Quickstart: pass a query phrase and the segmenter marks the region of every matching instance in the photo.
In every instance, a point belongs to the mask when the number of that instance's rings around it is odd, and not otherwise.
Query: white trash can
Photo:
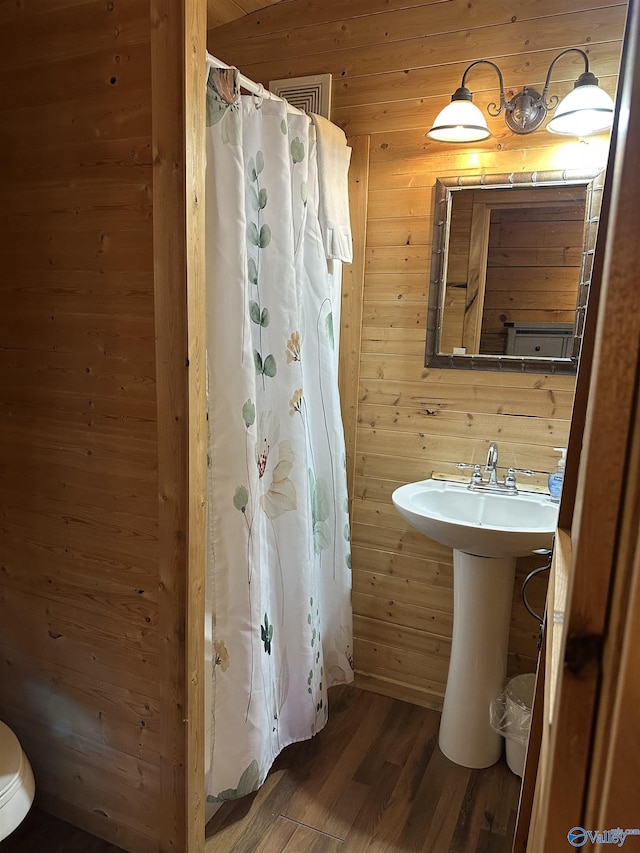
[[[526,752],[531,722],[531,715],[535,686],[535,674],[527,673],[512,678],[507,684],[505,690],[505,726],[504,733],[506,741],[506,757],[507,763],[512,772],[521,777],[523,777]]]

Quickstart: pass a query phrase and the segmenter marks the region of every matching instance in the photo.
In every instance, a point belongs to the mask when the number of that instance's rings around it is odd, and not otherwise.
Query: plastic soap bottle
[[[548,485],[551,501],[558,503],[560,500],[563,484],[566,461],[566,448],[553,448],[562,455],[557,464],[556,470],[549,475],[548,481]]]

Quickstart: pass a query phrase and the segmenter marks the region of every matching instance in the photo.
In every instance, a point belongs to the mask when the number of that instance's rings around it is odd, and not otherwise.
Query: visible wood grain
[[[286,5],[271,4],[268,8],[263,8],[259,16],[250,16],[246,20],[230,23],[215,34],[230,43],[241,41],[249,35],[282,31],[288,31],[291,27],[291,9]],[[343,19],[343,7],[337,7],[320,0],[302,0],[299,7],[300,20],[311,24],[332,22]],[[350,11],[353,16],[373,15],[388,10],[388,0],[352,0]],[[396,3],[397,8],[428,5],[422,0],[402,0]],[[435,3],[443,0],[430,0]]]
[[[255,11],[276,3],[280,2],[280,0],[207,0],[206,24],[208,29],[216,28],[233,21]]]
[[[530,421],[519,415],[492,415],[476,412],[469,418],[469,413],[443,409],[430,410],[427,406],[390,406],[382,408],[368,403],[361,403],[358,415],[359,424],[373,428],[394,429],[404,432],[416,431],[425,435],[458,437],[470,440],[482,440],[489,431],[496,439],[511,443],[522,441],[527,444],[548,445],[552,439],[557,438],[557,446],[565,446],[569,427],[566,420],[534,418]],[[389,498],[391,492],[387,490]]]
[[[446,371],[446,383],[432,383],[421,381],[422,368],[413,374],[411,380],[396,380],[390,377],[377,379],[361,378],[360,400],[374,405],[409,406],[417,404],[425,406],[429,411],[446,411],[465,412],[473,416],[477,412],[482,414],[509,415],[524,417],[539,417],[545,419],[570,419],[573,394],[571,390],[535,387],[529,382],[521,388],[510,387],[508,393],[497,385],[482,385],[468,376],[466,385],[455,382],[452,371]],[[476,451],[481,458],[483,446],[479,443],[467,449],[465,460]],[[508,388],[505,375],[499,378]],[[422,379],[431,379],[425,374]],[[550,448],[547,455],[553,452]]]
[[[0,250],[3,259],[0,381],[2,403],[0,593],[0,715],[18,731],[35,771],[41,804],[121,845],[140,852],[158,849],[160,754],[160,728],[165,705],[159,677],[157,439],[153,254],[153,216],[150,91],[149,6],[137,0],[125,5],[47,0],[37,4],[4,4],[0,14],[3,48],[0,67],[3,95],[0,152],[7,171],[2,187]],[[39,849],[56,849],[46,835]]]
[[[108,184],[114,180],[124,180],[123,167],[127,168],[126,175],[129,182],[147,182],[150,178],[148,168],[151,164],[151,138],[143,134],[136,138],[102,139],[94,137],[85,141],[73,140],[63,145],[53,136],[41,141],[37,147],[31,149],[29,139],[22,145],[9,149],[7,153],[7,160],[16,181],[29,192],[39,188],[52,189],[68,188],[70,183],[83,186]],[[50,167],[52,160],[57,164],[54,172]]]
[[[204,574],[204,514],[206,442],[204,363],[204,192],[204,109],[201,77],[204,60],[204,5],[190,2],[184,7],[169,0],[156,0],[152,5],[152,98],[154,165],[154,262],[158,425],[159,561],[159,617],[160,677],[165,699],[161,721],[161,759],[160,792],[163,805],[158,833],[160,850],[179,853],[187,847],[195,853],[203,850],[204,718],[203,668]]]
[[[214,851],[337,851],[383,853],[451,851],[506,851],[513,828],[510,816],[515,807],[520,780],[508,771],[503,761],[486,770],[474,771],[452,764],[441,754],[437,745],[438,714],[433,711],[350,687],[331,690],[329,724],[313,741],[290,746],[278,758],[262,789],[248,798],[224,804],[207,827],[207,850]],[[486,844],[482,833],[489,833],[492,846]],[[464,846],[456,846],[456,838],[464,840]]]
[[[358,107],[370,107],[375,104],[391,105],[396,101],[415,100],[417,106],[419,99],[432,97],[436,90],[431,88],[434,78],[434,68],[417,66],[404,71],[380,72],[365,76],[341,79],[335,87],[333,102],[340,115],[347,115],[347,108]],[[510,89],[514,92],[533,81],[543,82],[549,65],[558,53],[555,49],[546,49],[527,56],[526,63],[521,62],[521,54],[509,54],[508,49],[503,46],[501,55],[493,54],[492,59],[499,65]],[[617,74],[619,62],[619,41],[595,43],[589,46],[590,63],[598,67],[601,78]],[[440,94],[455,91],[468,64],[466,59],[443,66],[437,70]],[[474,69],[473,85],[480,98],[490,102],[496,84],[495,73],[488,67],[479,66]],[[554,68],[554,80],[573,82],[584,67],[578,55],[569,55]],[[460,146],[457,153],[449,147],[440,149],[439,157],[449,157],[463,162],[463,169],[468,169],[471,165],[464,155],[467,146]],[[439,175],[457,174],[459,168],[438,170]],[[528,140],[521,139],[527,146],[536,146],[535,136],[531,135]],[[427,168],[434,164],[422,163],[420,168]]]
[[[582,449],[582,435],[586,419],[594,352],[596,344],[598,310],[587,311],[583,333],[581,356],[579,363],[572,419],[578,424],[582,424],[582,429],[576,428],[569,437],[567,448],[567,461],[563,486],[564,499],[560,504],[558,527],[567,530],[571,530],[576,501],[579,461]],[[594,308],[599,308],[601,296],[605,255],[604,248],[609,228],[613,182],[605,180],[598,209],[600,213],[600,226],[597,234],[589,292],[589,304]],[[614,168],[615,157],[617,148],[618,122],[614,122],[611,133],[611,144],[608,155],[606,174],[611,174]]]
[[[514,43],[524,43],[521,33],[531,29],[531,21],[536,20],[536,27],[546,27],[551,32],[556,31],[560,22],[555,17],[559,10],[552,0],[540,0],[535,9],[525,7],[514,22],[513,9],[503,2],[494,2],[480,15],[461,0],[454,0],[448,4],[429,4],[429,30],[425,25],[424,6],[415,4],[371,14],[359,14],[359,26],[345,26],[345,19],[353,21],[357,13],[350,7],[347,15],[333,13],[334,21],[315,24],[299,21],[297,27],[290,26],[285,39],[280,32],[260,34],[256,33],[249,39],[229,39],[229,28],[219,34],[238,58],[238,63],[246,66],[250,63],[256,63],[257,57],[277,57],[277,61],[292,63],[310,54],[330,55],[334,51],[354,52],[359,50],[359,56],[365,56],[372,46],[394,45],[397,59],[402,50],[397,44],[420,38],[425,33],[429,34],[428,46],[423,46],[421,52],[426,64],[436,56],[442,42],[455,45],[449,61],[459,60],[461,50],[468,50],[451,37],[451,21],[456,20],[459,29],[469,30],[480,54],[493,57],[499,55],[497,47],[484,49],[483,40],[490,37],[484,28],[498,30],[507,24],[513,31]],[[586,4],[581,0],[565,0],[562,9],[565,13],[557,18],[583,15]],[[609,17],[620,11],[612,5],[608,9]],[[596,21],[598,10],[593,1],[590,5]],[[353,66],[348,66],[348,77],[355,76]],[[380,64],[389,68],[388,60]],[[607,40],[603,35],[598,41]]]
[[[185,356],[193,358],[191,400],[198,400],[203,423],[202,359],[196,343],[188,349],[178,318],[186,315],[184,277],[185,208],[184,23],[179,5],[133,1],[124,5],[84,0],[2,3],[0,22],[3,44],[0,73],[3,92],[0,152],[8,172],[1,189],[0,240],[3,262],[1,339],[3,446],[0,457],[2,532],[0,553],[1,665],[0,713],[19,733],[36,771],[38,795],[44,806],[136,853],[199,848],[180,829],[179,811],[188,805],[179,795],[185,777],[185,559],[174,559],[186,546],[186,529],[172,513],[185,517],[188,499],[202,516],[202,490],[193,476],[187,483],[186,452],[190,426],[198,420],[197,407],[176,423],[172,406],[184,400],[173,379],[187,381]],[[199,39],[200,56],[190,55],[194,131],[201,134],[204,8],[194,3],[198,18],[189,18],[189,33]],[[197,680],[192,679],[193,762],[203,762]],[[196,837],[202,834],[202,780],[191,782],[188,802]],[[202,263],[195,210],[189,229],[194,263]],[[194,145],[192,190],[202,178],[203,161]],[[190,574],[192,602],[197,603],[197,573]],[[195,675],[203,657],[196,649],[192,671]],[[201,632],[192,627],[192,644],[198,644]],[[198,529],[189,544],[197,555]],[[200,447],[193,471],[205,461]],[[55,849],[45,840],[38,849]]]
[[[56,686],[55,676],[74,701],[86,705],[83,714],[72,712],[75,735],[89,741],[96,741],[96,731],[100,732],[99,743],[125,755],[141,759],[151,764],[158,764],[159,744],[156,701],[152,710],[146,697],[126,695],[121,689],[113,689],[114,704],[126,702],[133,711],[130,715],[124,714],[104,699],[107,691],[92,690],[89,686],[69,677],[67,672],[56,667],[56,674],[52,677],[45,666],[28,668],[29,676],[38,680],[50,694],[50,707],[55,710],[65,706],[64,698],[59,698],[60,688]],[[19,688],[16,696],[9,700],[0,700],[0,711],[5,719],[18,719],[22,721],[22,730],[26,731],[28,722],[35,727],[43,723],[32,710],[29,701],[29,693]],[[13,660],[20,660],[10,653],[8,663],[3,666],[3,678],[16,671],[12,668]],[[47,789],[39,785],[38,794],[44,796]],[[38,778],[43,779],[42,770],[46,771],[46,766],[42,766]],[[58,786],[58,794],[64,797],[65,791]],[[114,823],[113,829],[117,832],[117,827]]]
[[[540,756],[545,728],[545,719],[544,702],[546,675],[546,652],[547,634],[543,632],[540,651],[537,662],[536,671],[536,676],[529,737],[526,754],[523,779],[520,794],[515,832],[514,833],[512,853],[525,853],[527,845],[527,839],[532,822],[537,774],[540,767]],[[544,625],[548,627],[550,623],[548,617]]]
[[[416,132],[402,131],[385,133],[372,138],[370,171],[371,185],[370,195],[372,203],[377,197],[380,213],[379,218],[383,218],[384,192],[392,190],[405,190],[409,188],[422,188],[432,199],[436,179],[443,176],[460,175],[472,176],[483,173],[498,173],[506,158],[515,157],[515,142],[500,129],[491,145],[484,148],[475,148],[471,153],[465,146],[462,150],[443,145],[432,145],[429,138]],[[575,141],[567,140],[559,146],[549,145],[547,137],[535,133],[526,137],[521,137],[517,155],[519,171],[529,171],[537,167],[546,170],[552,170],[560,165],[564,159],[577,158],[581,150],[585,159],[580,161],[596,168],[607,160],[608,140],[600,135],[592,138],[584,150]],[[416,148],[421,142],[429,148],[427,157]],[[395,148],[407,139],[407,147]],[[431,206],[427,215],[433,215]],[[509,153],[502,153],[506,147]],[[431,234],[427,243],[431,244]]]
[[[409,579],[392,577],[384,573],[376,574],[359,570],[354,580],[354,589],[365,594],[373,594],[382,597],[405,598],[420,606],[429,606],[449,613],[453,611],[453,599],[452,590],[445,587],[439,587]]]
[[[509,389],[509,395],[521,389],[564,392],[573,394],[574,379],[565,375],[538,373],[526,373],[522,375],[507,373],[502,374],[494,371],[444,370],[425,367],[421,364],[415,365],[412,359],[403,358],[400,354],[392,354],[386,357],[378,356],[367,356],[362,359],[365,377],[394,379],[406,381],[407,376],[424,380],[426,389],[447,385],[466,388],[466,393],[472,393],[475,387],[480,393],[488,386],[500,386]],[[415,373],[411,374],[412,367]]]
[[[206,348],[205,211],[204,207],[205,159],[205,100],[202,85],[203,69],[206,65],[206,7],[200,0],[189,0],[185,5],[183,30],[185,75],[184,89],[185,107],[185,229],[188,386],[188,417],[184,439],[188,445],[186,502],[188,515],[185,597],[181,603],[186,622],[185,659],[185,728],[186,750],[184,770],[186,829],[184,840],[178,841],[192,853],[204,851],[205,751],[205,657],[203,628],[205,619],[207,416],[206,409]]]
[[[426,215],[422,217],[386,217],[382,219],[369,218],[367,226],[367,246],[374,247],[378,246],[419,245],[427,245],[431,243],[432,229],[432,218]],[[387,213],[387,208],[379,208],[381,213]]]
[[[343,46],[314,54],[311,43],[305,39],[296,56],[272,59],[268,53],[261,57],[244,52],[245,62],[239,60],[248,74],[260,80],[278,79],[296,74],[310,74],[316,72],[321,60],[325,67],[335,68],[336,77],[354,77],[381,72],[381,68],[393,71],[416,67],[433,66],[456,61],[463,62],[486,56],[500,56],[505,50],[505,38],[510,38],[513,51],[529,54],[541,49],[562,48],[567,42],[567,31],[573,31],[576,43],[583,44],[588,33],[596,43],[619,39],[624,20],[625,6],[614,6],[539,18],[533,28],[531,21],[517,21],[475,29],[472,53],[466,39],[459,39],[460,23],[452,8],[449,13],[449,31],[384,43],[379,42],[355,47]],[[441,108],[435,98],[435,115]],[[353,128],[353,133],[364,132]]]
[[[0,72],[0,83],[3,93],[2,110],[17,109],[57,102],[61,104],[73,98],[100,96],[104,94],[106,80],[110,87],[124,87],[142,90],[150,85],[150,70],[148,60],[148,43],[142,40],[139,44],[130,43],[123,49],[117,52],[113,47],[93,53],[91,64],[86,62],[86,56],[68,52],[53,64],[54,73],[43,77],[37,63],[21,66],[21,79],[26,91],[20,97],[21,87],[12,87],[10,71]]]
[[[401,671],[406,674],[414,685],[422,688],[444,693],[448,670],[448,658],[444,659],[385,646],[378,642],[371,643],[358,639],[354,641],[354,655],[358,661],[358,673],[365,674],[375,672],[392,678],[396,671]]]
[[[357,554],[359,569],[373,571],[377,570],[386,572],[390,575],[402,578],[415,579],[428,584],[446,589],[452,589],[452,565],[450,560],[445,559],[441,561],[417,557],[390,551],[386,552],[377,549],[371,545],[358,545],[354,546],[352,553]]]
[[[433,684],[427,689],[414,685],[409,685],[401,674],[394,674],[387,676],[379,673],[369,674],[356,671],[354,681],[355,686],[364,690],[403,701],[433,710],[440,711],[444,700],[444,691],[438,692]]]
[[[540,804],[537,816],[536,836],[544,847],[550,846],[566,824],[586,826],[592,818],[616,819],[627,812],[616,811],[615,788],[608,787],[613,777],[620,775],[621,807],[630,806],[622,789],[632,783],[626,774],[634,767],[622,758],[619,723],[627,726],[628,701],[634,696],[631,673],[620,666],[622,650],[636,632],[637,614],[628,608],[635,589],[637,571],[638,509],[637,483],[629,465],[637,465],[637,398],[640,345],[640,317],[634,307],[638,246],[632,225],[638,214],[638,200],[634,188],[640,178],[640,162],[637,151],[640,128],[638,57],[638,7],[631,5],[616,118],[616,147],[609,175],[611,214],[604,244],[598,245],[605,258],[594,267],[602,277],[591,376],[581,373],[579,382],[589,384],[586,420],[576,419],[570,440],[575,466],[578,437],[584,431],[573,513],[564,511],[562,517],[570,519],[573,546],[561,650],[561,665],[544,772],[539,774],[536,794]],[[607,446],[606,465],[599,455],[600,447]],[[581,388],[580,401],[587,396]]]
[[[640,772],[638,750],[637,711],[640,700],[639,684],[635,676],[634,653],[640,638],[640,548],[638,534],[640,523],[640,490],[637,478],[629,476],[625,484],[624,509],[617,562],[610,635],[603,664],[604,676],[598,711],[598,719],[587,805],[587,821],[605,821],[602,825],[621,826],[633,812],[632,780]],[[632,425],[633,434],[627,471],[637,471],[640,460],[640,411],[636,399],[635,414]]]
[[[450,552],[443,546],[411,529],[407,526],[390,528],[385,527],[378,523],[366,524],[356,520],[353,524],[354,532],[354,541],[363,543],[387,551],[397,551],[416,556],[424,556],[437,561],[446,561]],[[376,521],[375,517],[369,521]]]
[[[521,137],[516,140],[504,125],[489,117],[488,124],[492,137],[486,141],[466,148],[467,158],[459,173],[475,174],[491,171],[502,173],[501,167],[506,167],[508,156],[516,159],[519,169],[522,161],[532,168],[555,169],[578,155],[580,151],[574,142],[559,143],[547,135],[535,134],[523,144]],[[428,161],[433,167],[450,162],[454,157],[450,150],[426,136],[423,128],[401,129],[390,128],[372,136],[371,164],[396,164],[400,161]],[[602,165],[606,160],[608,145],[606,138],[593,140],[577,162],[585,163],[595,166]],[[451,170],[443,168],[436,173],[442,175],[448,174]],[[456,155],[459,163],[461,155]],[[470,163],[478,164],[470,168]]]
[[[374,272],[379,273],[419,273],[424,270],[428,249],[421,246],[409,246],[397,247],[386,247],[370,248],[366,250],[365,261],[365,268],[368,273]]]
[[[358,448],[360,452],[384,456],[418,457],[423,453],[429,453],[429,458],[434,461],[456,464],[460,462],[481,463],[483,447],[478,447],[477,452],[469,459],[469,451],[463,438],[442,438],[434,435],[426,436],[417,432],[403,432],[396,430],[367,429],[363,428],[358,431]],[[520,467],[536,469],[543,472],[554,468],[554,449],[542,448],[538,445],[515,444],[511,446],[505,441],[501,465],[505,467]],[[393,508],[387,504],[388,510]]]
[[[119,107],[115,122],[112,111],[114,96],[113,92],[108,91],[100,96],[84,97],[65,101],[62,105],[56,102],[6,112],[5,118],[9,120],[3,127],[0,137],[10,150],[21,147],[23,152],[39,147],[37,139],[26,134],[36,120],[46,124],[56,144],[87,144],[99,137],[103,140],[119,140],[128,136],[137,138],[145,136],[149,132],[151,117],[146,89],[132,90],[124,87],[117,95]],[[111,87],[107,77],[102,88]]]
[[[349,200],[353,242],[353,264],[343,266],[341,313],[339,372],[338,379],[345,444],[348,493],[352,498],[353,488],[358,399],[359,369],[359,356],[361,348],[362,322],[362,297],[364,282],[364,257],[366,240],[369,150],[369,137],[355,137],[348,140],[352,150],[349,172]]]
[[[57,230],[68,229],[76,233],[80,231],[91,231],[104,225],[105,216],[109,217],[111,230],[119,230],[143,228],[151,217],[151,188],[143,182],[115,187],[111,186],[72,188],[63,189],[58,187],[39,189],[37,201],[39,211],[47,217],[47,229]],[[38,228],[40,222],[34,209],[36,200],[34,190],[17,193],[8,191],[0,193],[0,200],[4,212],[0,216],[0,222],[3,227],[29,230]]]
[[[421,607],[412,603],[399,600],[386,600],[373,595],[368,595],[361,593],[352,593],[354,613],[380,620],[403,625],[425,631],[447,638],[452,635],[452,615],[430,608]],[[356,659],[356,670],[360,666]]]
[[[365,277],[365,293],[368,301],[394,302],[394,300],[422,304],[426,298],[428,284],[425,272],[411,273],[404,273],[401,278],[392,273],[381,273],[368,272]],[[377,223],[381,223],[387,227],[392,227],[393,220],[369,220],[369,229]],[[401,330],[406,334],[408,330]]]
[[[31,14],[25,22],[19,16],[2,24],[1,37],[4,46],[2,66],[9,69],[33,62],[36,56],[39,62],[51,65],[58,60],[78,54],[87,56],[105,49],[112,50],[148,41],[148,8],[143,0],[132,0],[124,6],[107,4],[94,2],[70,4],[60,8],[48,8],[41,14]],[[30,53],[26,54],[21,48],[22,28],[25,23],[30,33]],[[66,23],[66,28],[57,33],[61,15]],[[56,38],[51,38],[52,32],[57,32]]]
[[[207,28],[215,28],[239,18],[246,14],[245,10],[234,0],[207,0]]]

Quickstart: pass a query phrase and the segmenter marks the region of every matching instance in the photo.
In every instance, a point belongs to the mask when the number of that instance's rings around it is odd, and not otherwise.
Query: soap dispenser
[[[556,467],[555,471],[550,474],[548,480],[548,485],[551,501],[558,503],[560,500],[563,484],[566,461],[566,448],[554,448],[555,451],[561,454]]]

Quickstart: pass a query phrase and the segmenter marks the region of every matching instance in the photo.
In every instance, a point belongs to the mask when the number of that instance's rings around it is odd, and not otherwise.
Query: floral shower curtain
[[[208,595],[212,610],[212,718],[211,763],[207,781],[208,800],[217,802],[248,794],[260,785],[281,748],[316,734],[327,721],[327,687],[352,680],[351,581],[344,446],[338,395],[333,299],[318,219],[318,184],[315,132],[307,116],[288,112],[285,102],[239,95],[236,69],[210,69],[207,90],[207,286],[209,437],[208,480]]]

